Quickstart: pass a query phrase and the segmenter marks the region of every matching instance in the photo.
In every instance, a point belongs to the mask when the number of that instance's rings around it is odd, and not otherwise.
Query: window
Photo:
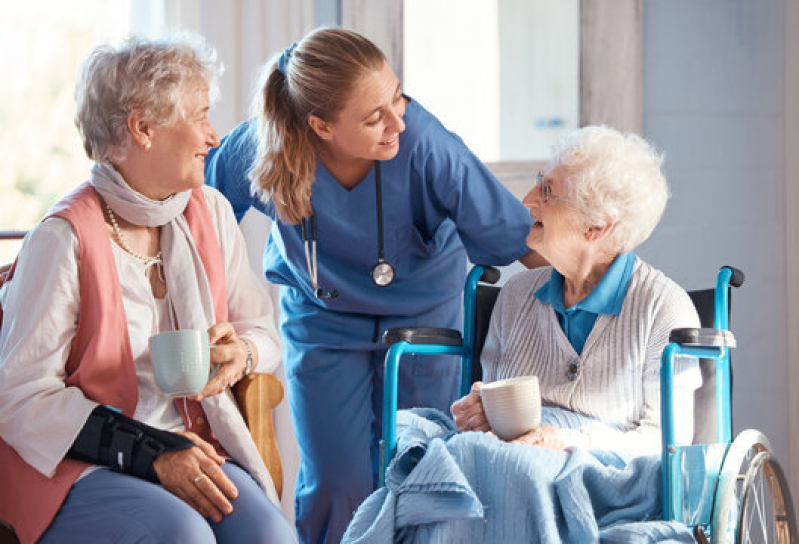
[[[67,2],[48,2],[44,0],[7,3],[0,27],[0,50],[6,52],[0,67],[0,190],[3,211],[0,215],[0,231],[30,230],[55,201],[87,178],[91,163],[84,153],[73,121],[75,81],[81,62],[96,44],[106,41],[117,41],[128,32],[130,7],[128,1],[74,0]],[[4,241],[0,246],[0,264],[13,260],[20,243]]]
[[[516,161],[547,161],[552,145],[578,127],[579,107],[579,5],[577,0],[461,0],[456,10],[448,0],[404,0],[403,70],[405,90],[424,105],[448,127],[463,138],[466,143],[483,162]]]

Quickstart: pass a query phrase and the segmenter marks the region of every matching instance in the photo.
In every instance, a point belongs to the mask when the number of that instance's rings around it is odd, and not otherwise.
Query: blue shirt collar
[[[578,309],[596,314],[618,315],[622,307],[635,262],[635,256],[632,252],[617,256],[617,257],[588,296],[568,310],[572,311]],[[534,296],[543,302],[549,304],[557,311],[563,314],[567,311],[563,302],[563,285],[564,277],[553,268],[551,274],[550,280],[537,290]]]

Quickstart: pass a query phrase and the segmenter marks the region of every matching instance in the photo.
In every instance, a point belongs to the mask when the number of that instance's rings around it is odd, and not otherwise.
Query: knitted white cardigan
[[[599,315],[581,353],[577,354],[566,337],[551,306],[536,299],[534,293],[550,278],[551,268],[545,267],[522,272],[510,279],[502,289],[492,315],[489,332],[481,357],[486,382],[522,375],[538,375],[544,404],[555,405],[601,420],[608,425],[595,424],[581,429],[590,436],[590,448],[608,449],[634,455],[652,454],[661,451],[659,374],[661,355],[673,327],[699,327],[697,312],[686,292],[660,272],[637,258],[620,314],[616,316]],[[676,437],[679,442],[690,443],[693,432],[693,392],[701,383],[701,376],[696,359],[682,358],[675,362],[675,405]],[[569,379],[569,363],[576,360],[580,361],[581,371],[575,382]]]

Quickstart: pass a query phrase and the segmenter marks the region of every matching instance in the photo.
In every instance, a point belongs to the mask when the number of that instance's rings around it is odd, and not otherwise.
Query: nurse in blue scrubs
[[[400,83],[382,53],[372,42],[351,31],[328,28],[314,31],[286,51],[264,75],[253,120],[235,128],[206,160],[206,180],[228,197],[239,219],[253,206],[274,220],[263,261],[266,278],[280,285],[281,324],[292,417],[302,458],[296,492],[297,529],[302,542],[339,542],[356,508],[374,488],[382,395],[382,372],[385,350],[379,340],[384,329],[414,325],[459,328],[467,257],[474,263],[505,265],[522,258],[526,265],[538,264],[524,242],[532,224],[528,211],[492,175],[464,143],[418,103],[402,93]],[[446,357],[436,360],[425,358],[402,360],[399,406],[434,406],[446,412],[457,395],[458,361]]]

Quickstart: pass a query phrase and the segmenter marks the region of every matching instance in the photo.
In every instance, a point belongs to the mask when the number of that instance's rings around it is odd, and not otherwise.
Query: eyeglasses
[[[571,202],[572,199],[562,196],[552,194],[552,188],[550,184],[544,180],[544,176],[543,172],[539,171],[536,176],[536,181],[535,185],[540,186],[541,190],[541,194],[542,200],[546,203],[552,200],[556,200],[564,202]]]

